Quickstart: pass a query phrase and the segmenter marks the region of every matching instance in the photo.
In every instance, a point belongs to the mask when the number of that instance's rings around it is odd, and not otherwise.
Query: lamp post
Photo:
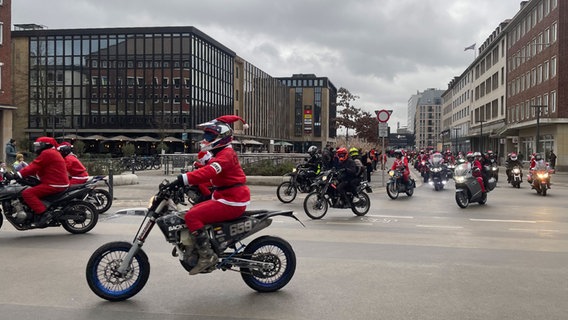
[[[478,151],[482,152],[484,151],[484,147],[483,130],[483,123],[488,121],[484,120],[477,120],[479,121],[477,122],[481,124],[480,131],[480,150]]]
[[[459,127],[455,127],[451,129],[454,131],[455,144],[455,148],[454,152],[457,156],[458,150],[458,141],[457,132],[461,130],[461,128]]]
[[[546,108],[549,106],[543,105],[534,105],[529,107],[537,109],[536,110],[536,136],[535,143],[536,141],[535,149],[535,153],[539,153],[540,133],[540,118],[541,108]]]

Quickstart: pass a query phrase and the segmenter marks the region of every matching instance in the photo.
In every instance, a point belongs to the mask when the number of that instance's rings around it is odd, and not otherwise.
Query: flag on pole
[[[473,44],[467,47],[465,47],[464,51],[471,50],[475,50],[476,43]]]

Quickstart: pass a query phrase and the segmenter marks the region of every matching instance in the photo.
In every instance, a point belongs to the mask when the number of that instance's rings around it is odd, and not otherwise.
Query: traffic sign
[[[382,123],[386,123],[389,119],[390,118],[390,114],[389,110],[386,110],[385,109],[381,110],[375,111],[377,116],[378,121]]]
[[[387,138],[388,136],[388,126],[386,122],[380,122],[378,128],[378,134],[379,138]]]

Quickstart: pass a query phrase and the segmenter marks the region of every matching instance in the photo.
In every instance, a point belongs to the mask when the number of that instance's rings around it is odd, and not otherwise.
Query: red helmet
[[[346,148],[339,148],[336,152],[338,158],[340,162],[341,162],[345,161],[348,157],[348,152]]]

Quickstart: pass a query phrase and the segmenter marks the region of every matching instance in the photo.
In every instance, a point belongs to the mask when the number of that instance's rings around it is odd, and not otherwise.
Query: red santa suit
[[[204,151],[200,151],[198,154],[198,161],[195,161],[193,165],[195,169],[198,169],[205,166],[211,158],[211,153]],[[199,184],[198,187],[203,198],[210,198],[211,194],[211,189],[212,185],[211,181],[207,181],[207,182]]]
[[[188,229],[192,232],[201,229],[206,224],[236,219],[242,215],[250,201],[250,191],[246,184],[246,176],[240,165],[237,155],[231,146],[227,146],[215,153],[206,166],[182,175],[185,184],[200,185],[209,181],[213,184],[214,190],[211,199],[197,204],[187,211],[185,218]]]
[[[54,148],[50,148],[42,151],[29,165],[18,172],[21,177],[25,177],[35,175],[40,179],[40,185],[25,189],[22,193],[23,201],[37,214],[41,214],[47,210],[41,199],[47,196],[65,191],[69,185],[69,181],[65,161],[59,152]]]
[[[396,158],[394,161],[393,165],[391,166],[391,170],[396,170],[400,168],[403,168],[403,181],[408,183],[409,179],[409,175],[410,173],[408,165],[408,160],[404,156],[400,159]]]
[[[71,153],[64,158],[66,165],[67,170],[69,177],[69,181],[70,185],[77,184],[83,184],[87,182],[88,178],[88,173],[86,169],[77,156]]]
[[[482,173],[483,167],[480,161],[476,159],[473,162],[473,168],[472,174],[477,180],[481,187],[482,192],[485,192],[485,188]],[[477,168],[480,170],[475,170],[475,168]]]

